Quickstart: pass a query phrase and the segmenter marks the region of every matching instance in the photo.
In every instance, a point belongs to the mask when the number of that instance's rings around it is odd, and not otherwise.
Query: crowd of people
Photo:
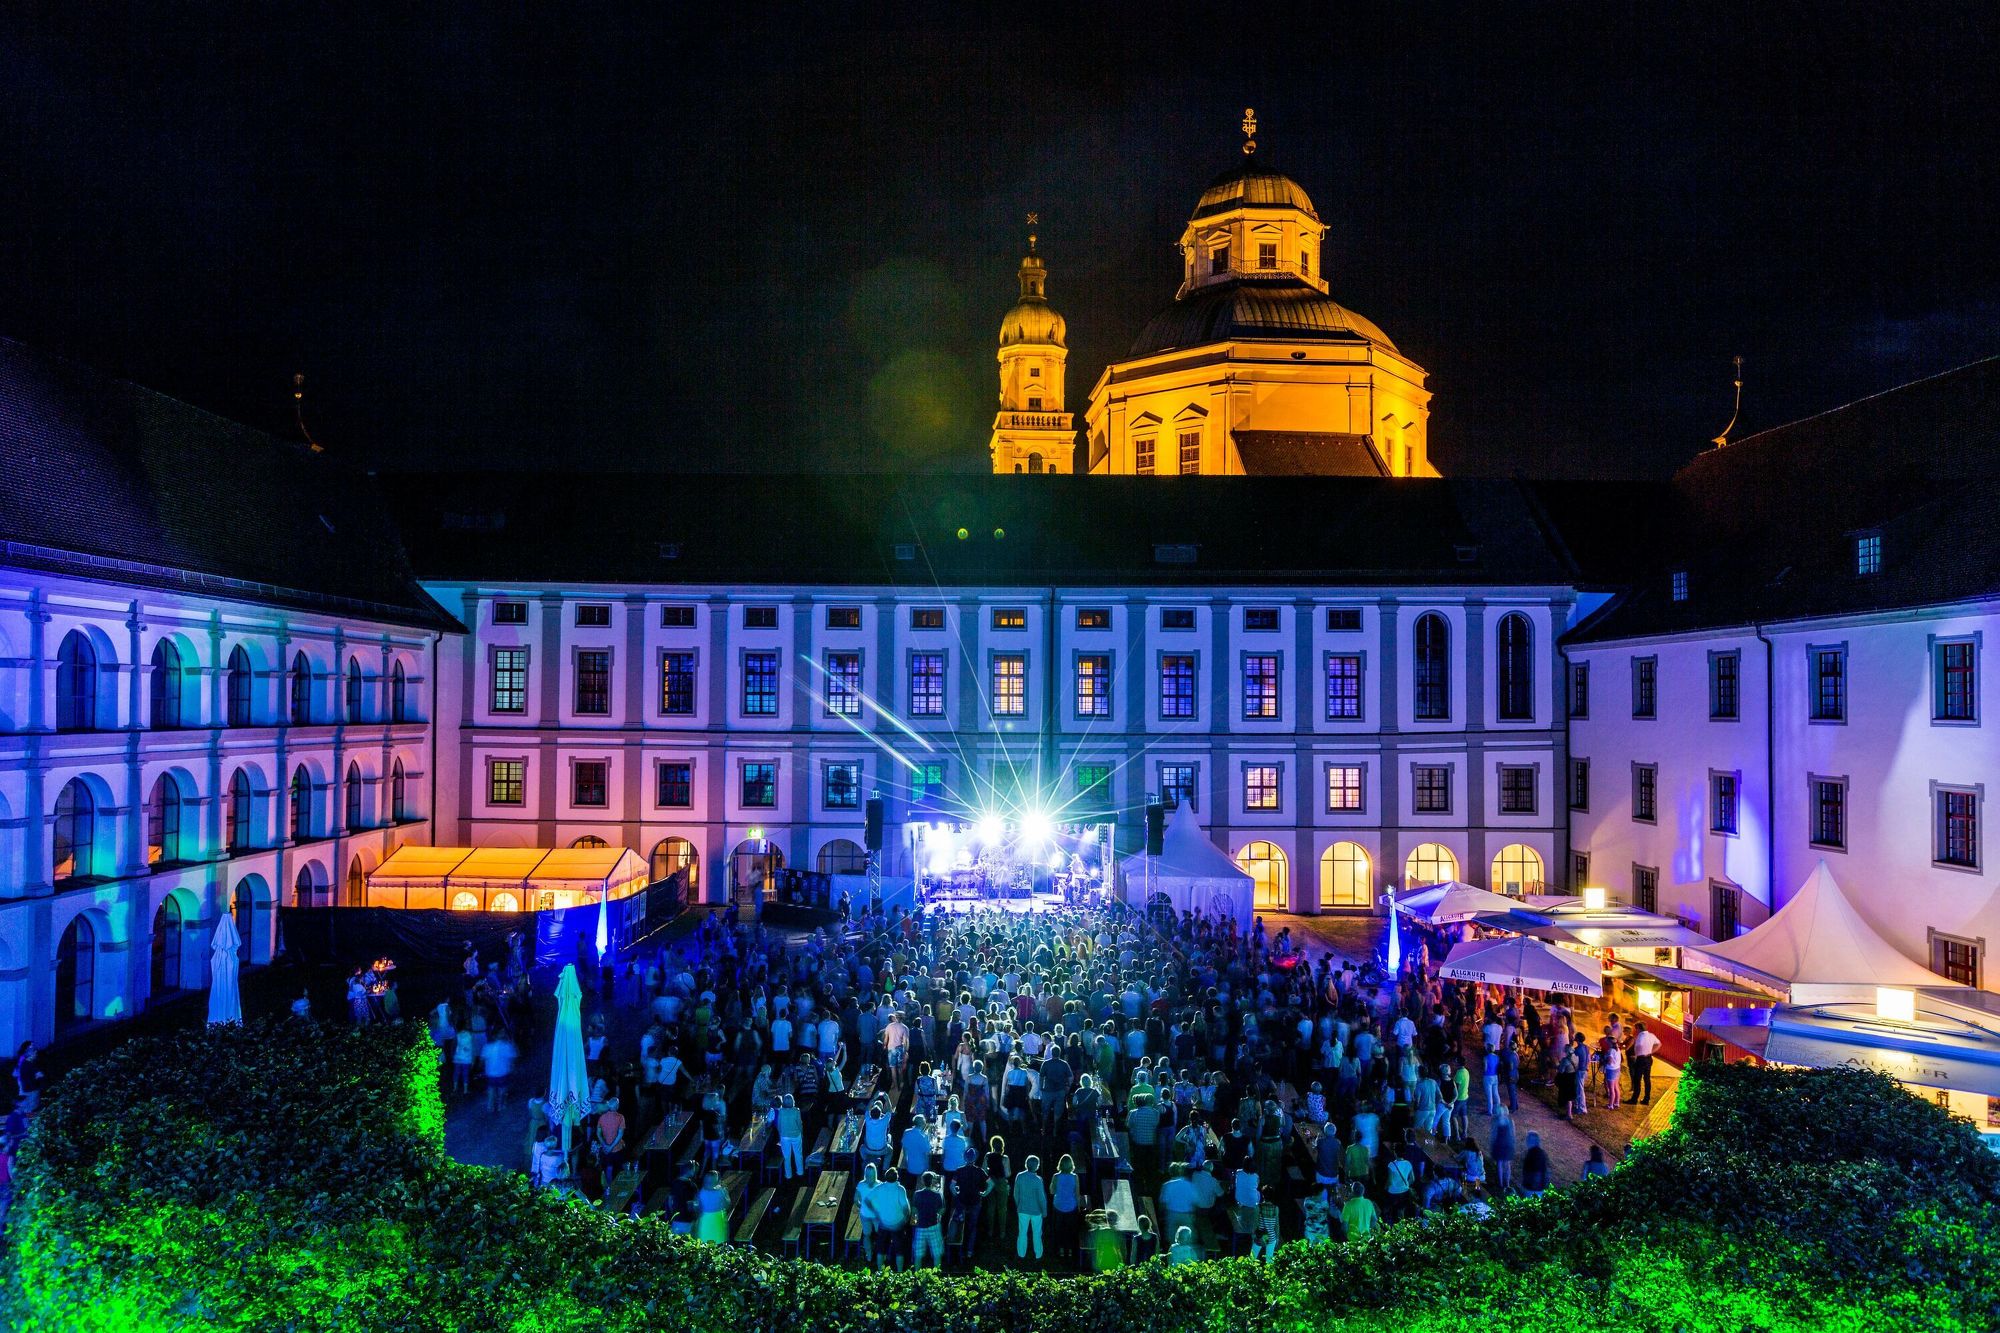
[[[537,1183],[666,1214],[679,1230],[727,1241],[737,1200],[722,1185],[746,1128],[768,1121],[778,1161],[779,1212],[828,1165],[825,1139],[850,1109],[861,1113],[851,1198],[868,1260],[880,1266],[1021,1262],[1096,1269],[1160,1256],[1173,1263],[1218,1253],[1272,1254],[1281,1240],[1358,1238],[1424,1210],[1485,1210],[1493,1196],[1551,1188],[1551,1160],[1535,1133],[1515,1131],[1522,1079],[1552,1079],[1565,1116],[1583,1109],[1594,1080],[1615,1105],[1628,1074],[1643,1096],[1648,1034],[1615,1018],[1593,1047],[1565,1004],[1437,978],[1422,939],[1396,976],[1376,962],[1307,957],[1290,939],[1193,913],[1145,918],[1120,906],[1042,904],[1035,910],[872,912],[805,936],[712,915],[676,947],[617,963],[596,985],[588,1041],[593,1103],[569,1154],[531,1100],[527,1149]],[[493,999],[513,983],[504,968],[484,983],[489,1001],[433,1016],[454,1089],[469,1096],[476,1065],[494,1105],[507,1104],[511,1056],[491,1062],[515,1024]],[[635,1148],[664,1117],[684,1109],[694,1123],[684,1160],[650,1160]],[[1107,1207],[1121,1178],[1143,1216],[1114,1216]],[[849,1091],[867,1070],[874,1092],[858,1105]],[[1585,1174],[1610,1170],[1599,1149]]]

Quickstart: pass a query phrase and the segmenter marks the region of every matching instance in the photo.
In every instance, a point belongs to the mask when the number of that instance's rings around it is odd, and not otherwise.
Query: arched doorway
[[[269,963],[272,952],[272,942],[269,936],[269,914],[272,904],[270,887],[260,875],[250,875],[238,883],[232,896],[232,912],[240,939],[239,958],[246,964]]]
[[[1405,888],[1411,890],[1455,880],[1458,876],[1458,866],[1455,856],[1449,849],[1438,843],[1423,843],[1413,850],[1407,859]]]
[[[151,996],[162,996],[182,989],[185,983],[183,972],[183,933],[188,925],[178,894],[170,893],[162,901],[153,918],[150,944],[151,960]]]
[[[731,857],[731,881],[734,900],[745,905],[753,905],[771,893],[777,873],[784,868],[785,860],[781,850],[767,839],[747,839],[737,845]]]
[[[1344,909],[1371,908],[1374,900],[1372,868],[1367,852],[1355,842],[1343,841],[1329,846],[1322,855],[1320,869],[1320,904],[1323,908]]]
[[[682,870],[686,871],[685,900],[691,903],[698,900],[700,861],[696,848],[689,840],[678,837],[670,837],[655,844],[650,857],[651,878],[655,882],[663,882]]]
[[[366,889],[366,878],[361,859],[358,855],[351,859],[347,874],[345,905],[351,907],[364,906]]]
[[[66,927],[59,941],[56,960],[56,1025],[60,1029],[95,1017],[95,957],[98,933],[85,914],[78,914]]]
[[[867,852],[850,839],[838,838],[830,841],[821,847],[817,856],[817,871],[822,874],[861,874],[867,871]]]
[[[1259,910],[1287,911],[1290,907],[1288,883],[1288,863],[1284,851],[1274,844],[1266,841],[1256,841],[1245,845],[1236,855],[1236,862],[1255,882],[1254,905]]]
[[[1545,888],[1545,867],[1542,857],[1535,849],[1524,844],[1511,844],[1502,848],[1492,861],[1490,886],[1493,892],[1516,896],[1543,893]]]

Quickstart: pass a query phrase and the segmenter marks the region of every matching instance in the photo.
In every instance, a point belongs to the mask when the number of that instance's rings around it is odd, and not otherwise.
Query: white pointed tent
[[[1147,857],[1143,851],[1122,859],[1120,866],[1125,902],[1139,909],[1147,907],[1148,894],[1165,896],[1177,914],[1185,909],[1229,917],[1242,931],[1251,927],[1254,911],[1254,880],[1217,846],[1202,829],[1191,806],[1183,802],[1167,822],[1160,856],[1152,858],[1149,891]]]
[[[1733,940],[1687,948],[1684,952],[1692,966],[1772,993],[1797,1005],[1873,998],[1876,987],[1935,988],[1955,985],[1904,955],[1861,916],[1846,897],[1822,859],[1795,896],[1763,924]]]

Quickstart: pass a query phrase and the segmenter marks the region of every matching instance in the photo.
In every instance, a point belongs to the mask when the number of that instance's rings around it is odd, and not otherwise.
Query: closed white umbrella
[[[242,942],[231,914],[226,912],[221,915],[212,938],[210,980],[207,1021],[211,1024],[226,1023],[241,1023],[242,1015],[239,987],[239,950]]]
[[[1560,949],[1539,940],[1525,936],[1464,943],[1455,946],[1439,970],[1440,977],[1591,996],[1602,996],[1601,970],[1595,958]]]
[[[563,1151],[566,1159],[570,1151],[573,1127],[581,1121],[590,1104],[589,1082],[581,1023],[581,990],[574,963],[563,967],[556,990],[558,1009],[546,1112],[551,1122],[560,1125]]]

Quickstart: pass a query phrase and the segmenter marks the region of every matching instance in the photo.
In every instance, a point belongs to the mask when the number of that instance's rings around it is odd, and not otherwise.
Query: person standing
[[[712,1170],[706,1173],[697,1201],[699,1216],[696,1235],[699,1240],[726,1243],[729,1239],[729,1195],[721,1188],[719,1174]]]
[[[1523,1192],[1530,1197],[1541,1197],[1550,1186],[1550,1164],[1546,1151],[1541,1147],[1538,1133],[1531,1131],[1526,1136],[1526,1147],[1521,1164],[1521,1181]]]
[[[945,1200],[940,1176],[932,1171],[923,1175],[914,1202],[914,1234],[912,1267],[922,1269],[928,1260],[931,1267],[942,1267],[944,1248],[943,1224]]]
[[[483,1053],[483,1063],[489,1112],[497,1110],[506,1093],[516,1057],[513,1045],[503,1030],[487,1041]]]
[[[1631,1063],[1634,1101],[1640,1104],[1650,1104],[1652,1100],[1652,1072],[1655,1055],[1661,1044],[1658,1036],[1648,1030],[1644,1021],[1640,1021],[1636,1026],[1631,1045]]]
[[[1040,1158],[1031,1154],[1026,1159],[1020,1172],[1015,1175],[1012,1184],[1012,1195],[1018,1221],[1017,1244],[1017,1258],[1027,1258],[1031,1238],[1035,1258],[1040,1262],[1044,1252],[1043,1231],[1048,1205],[1048,1194],[1040,1173]]]
[[[1360,1183],[1349,1185],[1347,1197],[1341,1208],[1341,1220],[1346,1239],[1350,1241],[1360,1240],[1380,1230],[1380,1220],[1375,1206],[1366,1196]]]
[[[1622,1095],[1622,1074],[1623,1052],[1618,1041],[1607,1032],[1599,1058],[1602,1068],[1606,1098],[1606,1109],[1615,1111],[1620,1107]]]
[[[803,1151],[804,1119],[793,1094],[788,1093],[783,1095],[774,1115],[776,1131],[780,1142],[783,1180],[789,1181],[805,1172]]]
[[[1073,1158],[1065,1153],[1058,1161],[1056,1173],[1050,1178],[1050,1248],[1052,1256],[1058,1265],[1066,1263],[1074,1266],[1077,1260],[1081,1211],[1081,1189]]]
[[[1515,1150],[1515,1131],[1512,1117],[1505,1107],[1498,1107],[1492,1119],[1491,1155],[1494,1162],[1494,1191],[1503,1196],[1511,1191]]]

